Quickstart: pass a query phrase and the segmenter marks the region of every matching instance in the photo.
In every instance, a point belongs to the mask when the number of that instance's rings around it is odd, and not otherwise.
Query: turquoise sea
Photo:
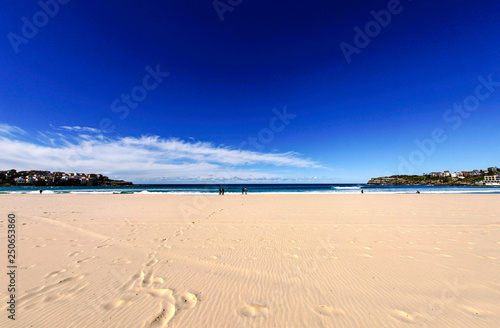
[[[278,193],[282,194],[293,193],[299,194],[303,193],[322,194],[342,194],[361,193],[361,189],[366,193],[388,193],[393,194],[400,193],[407,194],[416,193],[417,189],[421,193],[440,194],[444,193],[448,194],[463,193],[469,194],[500,193],[500,187],[486,186],[462,187],[411,186],[377,186],[362,184],[226,184],[222,185],[212,184],[207,185],[203,184],[164,184],[162,185],[140,185],[117,187],[118,186],[80,187],[32,187],[26,186],[0,187],[0,194],[5,194],[16,193],[23,194],[38,193],[41,188],[44,194],[117,194],[156,194],[160,193],[167,194],[182,194],[186,195],[205,194],[218,194],[219,188],[225,187],[225,194],[241,194],[241,188],[246,186],[249,194],[264,193]]]

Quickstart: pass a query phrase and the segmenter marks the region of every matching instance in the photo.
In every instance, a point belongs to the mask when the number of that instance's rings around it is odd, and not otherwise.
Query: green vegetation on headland
[[[479,170],[455,172],[443,171],[445,172],[434,172],[422,175],[395,175],[387,177],[372,178],[366,184],[373,185],[416,185],[451,186],[500,186],[500,170],[496,167],[491,167],[485,170]]]
[[[0,186],[81,186],[115,186],[134,185],[130,182],[121,180],[113,180],[101,174],[70,173],[60,172],[40,171],[42,170],[17,171],[13,169],[6,171],[0,171]]]

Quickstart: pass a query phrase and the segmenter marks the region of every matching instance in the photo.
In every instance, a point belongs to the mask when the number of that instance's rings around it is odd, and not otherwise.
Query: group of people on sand
[[[225,193],[225,188],[219,188],[219,195],[224,195]],[[246,187],[242,187],[242,194],[246,194],[245,195],[248,193],[248,189]]]
[[[420,191],[418,190],[417,189],[416,194],[420,194]],[[364,192],[363,188],[362,190],[361,188],[361,194],[365,193]]]

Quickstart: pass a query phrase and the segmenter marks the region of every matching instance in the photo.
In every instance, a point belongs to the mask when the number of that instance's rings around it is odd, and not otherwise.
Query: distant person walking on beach
[[[362,188],[361,191],[362,195],[364,192],[364,190]]]
[[[248,191],[248,189],[246,188],[244,189],[245,195],[246,195]]]
[[[222,193],[222,189],[220,187],[219,189],[219,195],[223,194]]]
[[[39,193],[42,194],[43,190],[41,189],[40,188]]]
[[[222,194],[223,196],[225,192],[225,188],[222,188]]]
[[[242,194],[244,194],[245,190],[245,188],[242,188]]]

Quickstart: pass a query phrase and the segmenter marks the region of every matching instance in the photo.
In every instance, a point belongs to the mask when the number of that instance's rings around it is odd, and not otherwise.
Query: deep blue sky
[[[15,141],[21,141],[39,150],[32,155],[42,168],[54,170],[56,165],[36,159],[45,152],[68,147],[68,137],[75,148],[84,140],[101,141],[110,147],[127,137],[158,136],[160,141],[175,138],[181,143],[190,145],[200,141],[210,150],[247,151],[246,155],[266,156],[274,154],[293,160],[289,164],[257,159],[231,165],[230,171],[244,180],[249,172],[278,179],[298,178],[302,181],[335,182],[366,182],[370,177],[400,173],[402,159],[410,161],[412,173],[448,170],[466,170],[499,165],[500,87],[479,103],[479,107],[454,130],[455,121],[444,121],[443,116],[454,104],[474,95],[480,76],[500,82],[500,3],[496,1],[401,1],[402,13],[392,16],[391,22],[347,63],[339,46],[342,41],[353,45],[354,27],[364,28],[373,18],[369,11],[386,9],[389,1],[296,1],[284,3],[244,0],[220,20],[211,1],[131,1],[113,2],[73,0],[59,8],[59,12],[15,53],[8,36],[9,32],[22,36],[23,16],[30,21],[41,8],[36,2],[10,1],[2,4],[0,27],[3,38],[0,44],[0,122],[3,126],[4,157],[0,157],[0,169],[33,165],[26,159],[16,162]],[[185,158],[154,158],[148,163],[166,165],[214,165],[197,175],[196,169],[178,179],[164,166],[156,168],[158,172],[142,176],[129,173],[133,168],[101,169],[112,175],[134,177],[139,181],[153,182],[162,177],[170,181],[203,180],[212,168],[216,177],[224,166],[224,157],[193,159]],[[113,101],[142,83],[146,66],[157,67],[171,74],[123,119],[110,109]],[[297,116],[264,147],[258,149],[241,143],[269,126],[274,107],[281,111],[284,106]],[[414,154],[418,148],[415,141],[430,138],[435,128],[443,129],[448,139],[422,158]],[[80,138],[77,129],[61,129],[75,126],[99,129],[102,119],[109,119],[115,127],[112,133],[93,132]],[[78,157],[90,163],[75,165],[75,169],[99,171],[100,158],[93,149]],[[40,133],[58,139],[48,143],[40,138]],[[306,163],[294,166],[294,159],[304,159]],[[58,168],[71,170],[71,166],[59,163]],[[13,126],[24,130],[15,134]]]

